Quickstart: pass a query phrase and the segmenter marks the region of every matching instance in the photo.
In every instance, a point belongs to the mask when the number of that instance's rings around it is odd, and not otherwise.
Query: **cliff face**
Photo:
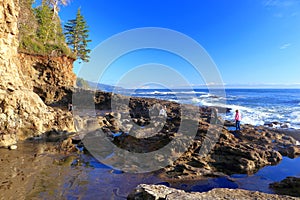
[[[18,8],[15,4],[16,0],[4,0],[0,2],[0,61],[0,65],[1,69],[0,74],[0,86],[1,90],[8,89],[12,91],[18,88],[23,85],[18,72],[18,67],[17,65],[18,61],[16,57],[17,56],[18,40],[18,36],[17,38],[18,32],[17,22],[18,12]],[[11,75],[15,75],[12,78]]]
[[[54,109],[45,105],[42,99],[43,97],[42,92],[34,93],[40,88],[46,88],[46,83],[48,83],[49,90],[53,89],[51,85],[54,87],[62,87],[64,78],[64,72],[61,67],[54,70],[61,74],[60,78],[54,78],[54,75],[51,75],[51,64],[47,64],[48,68],[38,64],[32,69],[30,69],[30,64],[36,62],[31,59],[25,59],[25,55],[18,55],[18,15],[19,11],[18,0],[2,0],[0,3],[0,146],[9,146],[21,140],[44,133],[53,129],[59,130],[74,131],[72,117],[70,113],[66,113],[58,109]],[[44,100],[51,103],[63,95],[54,95],[51,92],[50,95],[44,94]],[[58,79],[58,86],[54,86]],[[71,83],[74,77],[70,78]],[[63,63],[65,58],[61,58]],[[70,61],[66,61],[70,66]],[[47,81],[45,77],[51,79]],[[71,68],[68,65],[67,69]],[[19,59],[21,57],[21,63]],[[69,83],[64,84],[68,85]]]
[[[65,56],[59,57],[52,57],[32,55],[21,53],[20,52],[18,56],[22,66],[21,71],[26,82],[25,84],[27,88],[33,91],[40,96],[41,99],[47,104],[52,104],[61,101],[65,104],[69,103],[65,96],[71,93],[70,89],[75,83],[76,77],[72,70],[74,60]]]

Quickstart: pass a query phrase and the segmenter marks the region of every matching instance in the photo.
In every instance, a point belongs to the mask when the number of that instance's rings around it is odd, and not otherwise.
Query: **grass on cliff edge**
[[[52,43],[48,43],[44,44],[41,42],[31,38],[22,38],[22,42],[21,40],[20,43],[18,50],[19,52],[24,53],[37,55],[48,56],[66,56],[74,59],[75,60],[76,60],[76,56],[66,44]]]

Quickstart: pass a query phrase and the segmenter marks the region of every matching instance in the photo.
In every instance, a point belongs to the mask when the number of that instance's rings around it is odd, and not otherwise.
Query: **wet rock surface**
[[[97,91],[87,91],[71,88],[75,78],[71,68],[72,60],[65,57],[56,58],[42,57],[35,57],[31,55],[18,54],[18,1],[14,0],[0,1],[0,18],[3,19],[0,24],[0,147],[14,147],[17,142],[31,138],[41,138],[46,141],[59,142],[58,146],[54,148],[42,145],[31,146],[37,150],[34,154],[18,156],[15,152],[19,150],[28,151],[18,144],[16,151],[3,150],[15,155],[11,161],[8,153],[1,154],[1,195],[5,193],[5,197],[9,197],[16,193],[19,199],[29,191],[34,192],[28,196],[49,192],[49,187],[54,191],[56,187],[47,182],[48,172],[62,184],[64,178],[48,167],[48,163],[53,161],[48,155],[54,153],[64,152],[68,153],[77,151],[74,142],[85,144],[84,139],[96,149],[90,149],[98,151],[98,155],[107,158],[112,165],[126,166],[125,171],[137,172],[163,168],[158,174],[165,179],[196,179],[206,176],[220,176],[233,173],[253,173],[264,166],[278,164],[284,155],[293,158],[299,156],[300,152],[295,136],[291,137],[272,129],[244,125],[240,132],[229,131],[223,125],[223,121],[215,111],[223,108],[215,108],[188,106],[162,100],[130,97]],[[144,162],[135,162],[135,157],[126,159],[130,153],[135,153],[143,158]],[[74,96],[74,113],[66,111],[67,104],[71,102]],[[68,163],[74,159],[61,158],[57,164]],[[19,187],[23,180],[26,187],[39,189],[34,190]],[[75,132],[75,126],[78,134],[70,139],[69,132]],[[33,183],[31,179],[37,172],[39,175]],[[159,115],[162,108],[166,110],[166,115]],[[41,161],[38,156],[47,155],[45,160]],[[162,153],[158,151],[168,146]],[[25,164],[33,161],[34,165]],[[115,160],[112,154],[119,157]]]
[[[276,191],[276,193],[284,195],[288,195],[298,197],[300,197],[300,178],[298,177],[288,177],[283,180],[279,182],[275,182],[270,184],[270,187]]]
[[[181,105],[177,103],[153,99],[130,97],[108,93],[95,91],[97,92],[89,92],[89,99],[93,99],[94,94],[96,105],[95,117],[81,115],[77,120],[78,126],[83,130],[90,130],[91,140],[99,135],[114,146],[111,150],[103,149],[108,155],[118,148],[122,150],[134,153],[145,153],[158,152],[152,160],[145,160],[145,163],[152,162],[164,168],[161,177],[168,179],[197,179],[204,176],[221,176],[234,173],[251,174],[268,165],[276,165],[282,160],[282,156],[287,156],[291,158],[298,157],[300,149],[295,138],[277,130],[263,126],[256,127],[249,125],[243,125],[241,131],[231,131],[226,127],[234,125],[231,122],[223,121],[216,111],[222,112],[226,112],[226,109],[205,107],[199,107],[188,105]],[[145,167],[143,164],[136,163],[133,167],[134,169]],[[159,112],[163,107],[166,111],[166,116],[159,115]],[[157,151],[170,144],[170,148],[160,153]],[[124,165],[131,166],[132,160],[124,160]],[[83,110],[87,109],[83,106],[82,113],[88,113]],[[107,148],[108,145],[102,143],[103,147]],[[91,132],[99,130],[97,134]],[[84,98],[88,96],[86,91]],[[118,103],[112,103],[113,99]],[[82,133],[81,138],[86,134]]]
[[[1,169],[0,174],[0,199],[92,199],[125,199],[129,192],[142,181],[147,183],[160,182],[153,174],[126,174],[113,169],[99,163],[91,156],[87,154],[75,152],[68,152],[70,141],[66,140],[59,142],[46,142],[41,139],[32,141],[19,142],[17,150],[9,150],[4,148],[0,148],[0,165]]]
[[[80,171],[72,170],[71,167],[83,163],[78,163],[75,161],[79,159],[80,154],[69,153],[64,149],[62,149],[60,143],[48,143],[38,140],[29,142],[19,142],[18,149],[12,151],[7,149],[1,148],[0,151],[0,164],[1,168],[0,175],[0,199],[61,199],[63,191],[64,191],[67,184],[74,183],[76,178],[81,176]],[[88,169],[85,171],[81,169],[81,173],[87,173]]]
[[[184,191],[171,188],[161,185],[151,185],[141,184],[129,195],[127,199],[132,200],[156,199],[165,200],[171,199],[176,200],[186,199],[187,200],[192,200],[201,199],[212,200],[235,199],[252,200],[256,199],[257,200],[273,199],[288,200],[296,199],[298,198],[287,196],[277,195],[271,194],[267,194],[259,192],[250,191],[239,189],[228,189],[222,188],[214,189],[210,191],[201,193],[197,192],[188,193]]]

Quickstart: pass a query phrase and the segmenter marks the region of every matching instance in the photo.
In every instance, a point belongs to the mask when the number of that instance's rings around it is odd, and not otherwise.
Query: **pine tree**
[[[19,37],[20,45],[18,50],[21,52],[55,56],[66,55],[73,58],[74,56],[70,49],[67,45],[61,24],[61,21],[58,15],[59,7],[61,5],[66,5],[67,0],[41,0],[41,5],[37,6],[33,8],[33,4],[36,0],[20,0],[19,2],[21,11],[19,17]],[[56,6],[56,10],[55,12],[54,6]]]
[[[65,42],[65,40],[62,29],[59,17],[56,13],[54,16],[54,12],[53,9],[47,4],[48,3],[43,1],[41,6],[35,8],[35,15],[37,19],[38,23],[37,33],[37,37],[42,41],[44,45],[48,43],[56,44],[60,44]]]
[[[84,62],[88,62],[89,60],[89,54],[91,50],[87,47],[88,43],[92,41],[87,38],[89,37],[88,32],[88,27],[86,22],[83,16],[81,15],[80,8],[79,8],[77,12],[76,18],[68,21],[65,25],[65,32],[67,43],[72,49],[74,54],[76,55],[76,58],[81,60]]]
[[[49,5],[52,9],[53,10],[52,13],[53,13],[52,16],[52,20],[55,21],[58,15],[59,10],[59,6],[61,5],[65,6],[68,5],[69,1],[70,0],[46,0],[47,5]],[[56,33],[60,31],[62,30],[57,30],[57,28],[61,28],[61,26],[57,27],[54,27],[54,32]]]

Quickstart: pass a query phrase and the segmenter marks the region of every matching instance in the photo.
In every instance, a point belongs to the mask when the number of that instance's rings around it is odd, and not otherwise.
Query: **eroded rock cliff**
[[[31,60],[27,60],[28,66],[25,61],[20,62],[19,57],[23,58],[24,56],[18,56],[18,47],[19,43],[18,38],[18,15],[19,11],[18,0],[4,0],[0,2],[0,88],[0,147],[9,146],[21,140],[34,136],[42,134],[53,129],[58,130],[74,131],[73,122],[71,114],[58,109],[54,109],[45,105],[41,97],[34,91],[38,91],[37,86],[44,85],[40,79],[45,78],[39,74],[34,72],[34,69],[27,71],[31,71],[35,73],[24,73],[31,62]],[[55,101],[56,97],[52,95],[45,95],[45,101]],[[49,85],[53,83],[56,79],[48,82],[49,89],[53,89]],[[62,76],[60,78],[62,82],[65,77]],[[41,73],[47,75],[48,71]],[[36,70],[40,72],[38,67]],[[51,75],[49,79],[53,78]],[[65,74],[62,70],[61,73]]]
[[[72,70],[73,70],[73,65],[74,59],[63,56],[58,57],[33,55],[23,53],[19,53],[18,56],[20,60],[21,64],[21,71],[25,80],[26,80],[25,85],[27,88],[33,91],[40,96],[41,99],[47,104],[52,104],[61,101],[68,103],[65,96],[71,93],[71,88],[75,83],[76,77]]]

